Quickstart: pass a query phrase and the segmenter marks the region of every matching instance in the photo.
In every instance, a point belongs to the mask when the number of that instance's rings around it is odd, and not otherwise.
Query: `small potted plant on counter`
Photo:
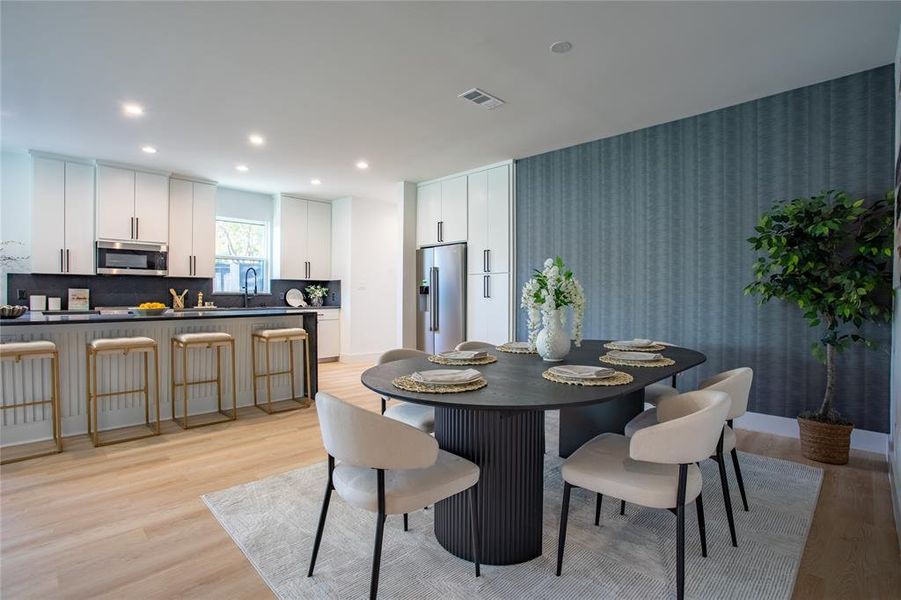
[[[328,293],[328,288],[320,285],[311,285],[304,288],[310,300],[311,305],[315,307],[322,307],[324,300]]]
[[[825,392],[819,410],[801,413],[798,418],[803,455],[809,459],[832,464],[846,464],[848,460],[852,425],[835,408],[837,354],[855,343],[875,346],[862,329],[865,322],[888,322],[891,318],[891,300],[892,214],[891,194],[873,203],[853,198],[845,192],[827,191],[816,196],[779,202],[762,215],[755,229],[758,235],[748,239],[755,250],[763,252],[754,265],[756,280],[745,288],[746,293],[758,295],[762,304],[774,298],[797,303],[810,327],[822,328],[823,336],[813,344],[813,354],[825,364]]]

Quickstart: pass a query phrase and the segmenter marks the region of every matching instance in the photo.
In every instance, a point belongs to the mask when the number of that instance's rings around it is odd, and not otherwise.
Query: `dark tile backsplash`
[[[198,292],[203,292],[205,301],[213,301],[219,307],[238,307],[243,305],[243,294],[212,294],[212,279],[135,276],[110,276],[56,275],[9,273],[7,277],[7,303],[29,305],[28,296],[35,294],[61,298],[63,309],[67,309],[68,288],[90,288],[90,307],[134,306],[142,302],[158,301],[171,306],[171,296],[168,291],[171,287],[178,293],[189,290],[185,300],[186,307],[196,305]],[[297,288],[303,292],[305,287],[312,284],[324,285],[330,289],[324,306],[340,306],[341,296],[341,281],[270,280],[271,294],[249,297],[248,306],[286,306],[284,295],[290,288]],[[24,290],[25,299],[18,299],[18,290]]]

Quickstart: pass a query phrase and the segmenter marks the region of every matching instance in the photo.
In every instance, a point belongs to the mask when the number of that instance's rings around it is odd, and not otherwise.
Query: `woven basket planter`
[[[799,417],[797,419],[800,429],[801,448],[803,456],[811,460],[829,464],[836,464],[840,465],[847,464],[849,459],[850,439],[853,426],[824,423]]]

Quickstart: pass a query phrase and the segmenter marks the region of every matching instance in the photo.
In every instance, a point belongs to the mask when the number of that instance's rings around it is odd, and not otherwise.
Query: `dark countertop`
[[[3,319],[0,323],[0,327],[38,325],[95,324],[147,321],[179,321],[242,318],[267,317],[310,314],[315,314],[317,310],[340,308],[332,305],[318,308],[307,307],[303,308],[282,307],[195,311],[187,309],[183,312],[167,312],[160,315],[150,316],[143,316],[132,314],[98,314],[94,313],[84,314],[53,315],[30,311],[15,319]]]
[[[562,363],[546,363],[536,354],[514,354],[488,350],[498,359],[497,363],[470,367],[480,371],[489,384],[480,390],[457,393],[421,393],[405,391],[394,387],[391,382],[396,377],[410,374],[415,371],[449,367],[432,363],[424,358],[405,359],[373,367],[363,372],[361,379],[363,385],[383,396],[436,407],[499,410],[549,410],[588,405],[618,398],[623,395],[638,391],[655,382],[668,379],[675,374],[705,362],[706,355],[690,349],[670,346],[659,353],[674,360],[675,365],[663,367],[635,367],[610,365],[599,362],[599,357],[608,351],[602,347],[605,340],[583,340],[581,348],[573,347]],[[611,367],[630,374],[635,378],[632,383],[614,386],[583,386],[560,384],[543,379],[542,372],[556,364],[576,364]]]

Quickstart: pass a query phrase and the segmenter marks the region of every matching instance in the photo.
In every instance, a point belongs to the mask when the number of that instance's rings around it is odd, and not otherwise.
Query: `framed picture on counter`
[[[68,310],[82,310],[86,311],[90,309],[90,290],[85,288],[68,288]]]

